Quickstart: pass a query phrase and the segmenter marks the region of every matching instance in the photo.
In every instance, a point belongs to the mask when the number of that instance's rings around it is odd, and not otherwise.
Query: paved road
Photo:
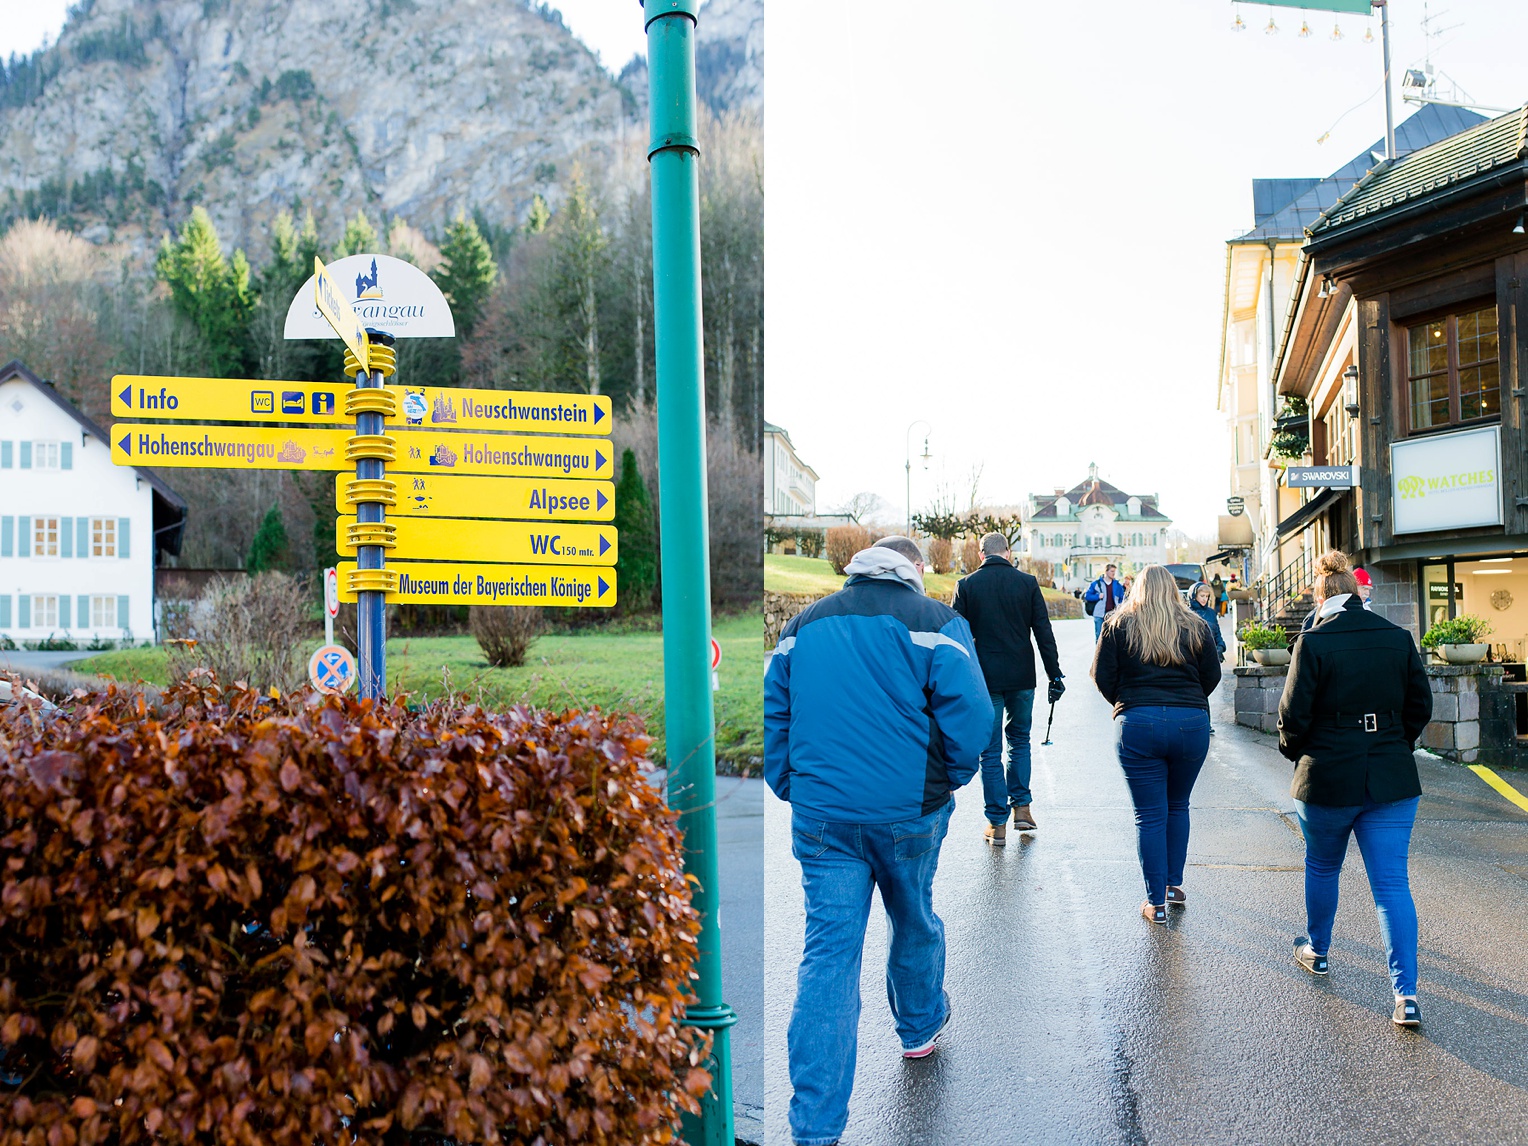
[[[43,671],[64,667],[71,663],[90,658],[99,654],[88,651],[48,651],[26,650],[0,650],[0,671],[11,670],[19,673]]]
[[[764,893],[762,804],[766,788],[762,779],[716,778],[723,973],[724,1000],[738,1013],[739,1021],[732,1029],[733,1095],[737,1137],[740,1142],[762,1142],[764,1105],[763,970],[763,930],[762,907]]]
[[[1528,1143],[1528,819],[1466,769],[1422,759],[1425,794],[1412,853],[1412,876],[1421,917],[1422,1033],[1394,1029],[1383,950],[1356,847],[1345,872],[1330,979],[1316,981],[1291,962],[1290,941],[1303,930],[1302,849],[1288,794],[1289,767],[1266,737],[1231,723],[1229,688],[1213,697],[1216,734],[1195,795],[1186,890],[1192,900],[1164,929],[1137,915],[1143,894],[1127,790],[1114,758],[1109,710],[1085,676],[1093,644],[1089,621],[1056,625],[1071,690],[1056,709],[1054,747],[1035,747],[1036,835],[997,849],[983,843],[980,783],[961,790],[934,893],[949,939],[948,980],[957,1018],[933,1057],[905,1063],[884,1002],[885,914],[875,907],[866,949],[858,1074],[844,1146],[987,1146],[1018,1143]],[[768,1144],[788,1144],[785,1042],[803,926],[798,867],[789,854],[789,809],[769,795],[765,807],[765,1061]],[[1528,792],[1528,774],[1512,773],[1509,781]]]

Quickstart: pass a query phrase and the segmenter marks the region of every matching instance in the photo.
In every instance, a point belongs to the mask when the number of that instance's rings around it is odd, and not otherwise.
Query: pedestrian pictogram
[[[353,687],[357,679],[356,665],[351,653],[342,646],[330,644],[319,648],[310,658],[308,671],[309,679],[315,689],[326,694],[336,695],[343,694]]]

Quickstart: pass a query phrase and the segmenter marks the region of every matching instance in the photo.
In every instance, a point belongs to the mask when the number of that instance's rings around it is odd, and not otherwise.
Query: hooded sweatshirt
[[[1211,585],[1212,605],[1204,606],[1199,603],[1197,596],[1199,588],[1207,586],[1205,582],[1196,582],[1190,590],[1188,597],[1190,608],[1206,622],[1210,629],[1218,652],[1223,656],[1226,650],[1225,642],[1220,629],[1217,612],[1213,604],[1214,598],[1214,591]]]

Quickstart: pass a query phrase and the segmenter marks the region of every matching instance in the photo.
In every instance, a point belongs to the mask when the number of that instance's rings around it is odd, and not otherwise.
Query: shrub
[[[939,537],[933,537],[928,544],[928,565],[935,574],[948,574],[954,569],[954,547],[951,540]]]
[[[1493,631],[1493,625],[1485,619],[1469,614],[1464,614],[1435,623],[1422,637],[1421,646],[1427,649],[1449,644],[1470,644],[1479,643]]]
[[[252,577],[214,578],[191,606],[185,620],[187,643],[167,645],[171,678],[182,679],[197,667],[209,668],[220,681],[244,681],[262,692],[273,687],[283,692],[295,690],[306,680],[308,659],[318,643],[317,623],[310,619],[309,601],[316,598],[306,581],[280,572],[265,572]]]
[[[252,541],[250,550],[244,566],[251,575],[270,570],[287,570],[290,564],[290,545],[279,506],[273,505],[262,520]]]
[[[978,539],[968,535],[963,542],[961,553],[961,560],[963,572],[970,573],[979,568],[982,562],[982,556]]]
[[[543,613],[539,607],[499,606],[472,606],[469,612],[469,628],[491,666],[498,667],[513,667],[522,665],[531,646],[545,628]]]
[[[0,1110],[0,1143],[203,1144],[423,1143],[447,1135],[462,1143],[659,1143],[671,1141],[676,1114],[706,1088],[705,1046],[680,1025],[697,933],[674,817],[641,774],[648,742],[637,727],[598,716],[436,706],[417,713],[306,693],[277,702],[199,674],[167,695],[162,715],[120,691],[75,696],[71,711],[42,718],[28,706],[0,710]]]
[[[1279,625],[1263,626],[1252,620],[1243,625],[1238,634],[1238,638],[1242,645],[1249,650],[1272,649],[1281,649],[1287,647],[1288,635],[1285,629]]]
[[[857,552],[874,544],[871,532],[858,524],[831,527],[826,531],[825,544],[825,554],[837,575],[844,575],[845,567]]]
[[[627,613],[645,612],[653,607],[659,569],[655,520],[651,500],[637,464],[635,452],[629,448],[623,451],[619,482],[615,490],[614,525],[618,532],[617,597],[620,610]]]

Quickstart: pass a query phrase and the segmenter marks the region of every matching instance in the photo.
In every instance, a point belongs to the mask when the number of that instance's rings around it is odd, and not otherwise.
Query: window
[[[116,538],[117,520],[113,518],[91,518],[90,523],[90,543],[89,556],[112,558],[117,556]]]
[[[59,621],[59,598],[55,595],[33,595],[32,600],[32,627],[51,630],[57,628]]]
[[[47,518],[38,517],[33,519],[33,556],[42,557],[59,557],[59,545],[60,523],[57,517]]]
[[[1494,305],[1442,318],[1408,328],[1408,388],[1411,432],[1500,415],[1500,390],[1497,311]]]
[[[34,469],[60,469],[59,443],[55,441],[37,441],[32,443],[32,463]]]
[[[113,596],[91,596],[90,601],[90,624],[92,629],[105,629],[117,627],[117,598]]]

